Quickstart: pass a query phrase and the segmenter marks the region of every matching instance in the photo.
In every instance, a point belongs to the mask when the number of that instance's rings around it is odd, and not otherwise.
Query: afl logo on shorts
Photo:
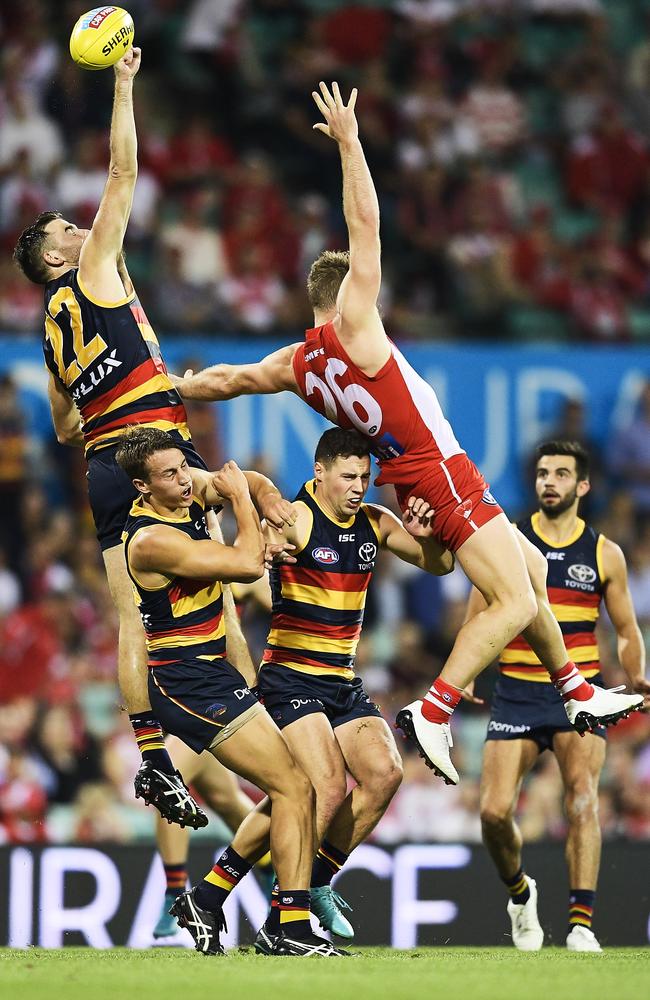
[[[575,581],[582,584],[589,583],[593,583],[596,579],[596,572],[592,567],[582,564],[574,564],[568,567],[567,572],[570,578]]]
[[[334,550],[332,548],[319,546],[312,550],[312,556],[315,561],[324,565],[331,565],[337,563],[339,560],[339,554]]]
[[[377,552],[377,546],[371,542],[366,542],[361,545],[358,550],[359,558],[366,563],[371,562],[375,559]]]
[[[482,498],[482,502],[490,505],[497,506],[498,504],[497,502],[489,490],[490,489],[486,489],[483,494]]]

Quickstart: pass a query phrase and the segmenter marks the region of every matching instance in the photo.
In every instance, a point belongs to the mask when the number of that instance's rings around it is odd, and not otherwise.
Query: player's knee
[[[345,773],[332,772],[328,775],[321,775],[313,781],[318,811],[322,814],[333,815],[347,796],[347,785]]]
[[[512,811],[510,805],[496,801],[481,803],[480,812],[481,823],[484,834],[497,834],[509,826],[512,819]]]
[[[565,790],[565,809],[567,818],[571,824],[578,824],[592,821],[598,814],[598,798],[597,789],[591,780],[578,780]]]
[[[517,619],[517,633],[519,633],[528,627],[535,619],[538,613],[538,602],[531,583],[522,596],[517,599],[514,606],[514,612]]]
[[[403,778],[403,768],[401,760],[397,754],[388,756],[376,761],[372,770],[360,783],[370,790],[378,802],[385,803],[390,802],[400,786]]]

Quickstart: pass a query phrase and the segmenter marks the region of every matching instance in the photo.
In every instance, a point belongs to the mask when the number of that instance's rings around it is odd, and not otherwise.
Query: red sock
[[[569,661],[563,668],[551,676],[552,682],[561,696],[564,702],[573,699],[581,701],[589,700],[593,694],[593,686],[585,680],[573,662]]]
[[[461,698],[461,690],[445,682],[442,678],[438,677],[424,697],[421,710],[424,718],[433,723],[448,723],[454,710]]]

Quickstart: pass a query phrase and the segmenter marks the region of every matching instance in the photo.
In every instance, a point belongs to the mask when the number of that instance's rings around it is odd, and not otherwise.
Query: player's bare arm
[[[300,344],[292,344],[278,350],[254,364],[240,365],[217,364],[197,373],[187,372],[183,378],[171,376],[173,383],[183,398],[205,401],[220,401],[250,394],[272,394],[287,390],[298,393],[298,388],[293,369],[293,357]]]
[[[48,397],[53,425],[59,443],[72,446],[83,446],[84,442],[82,429],[81,416],[75,404],[54,375],[50,372],[48,382]]]
[[[627,568],[624,554],[618,545],[609,539],[604,539],[602,551],[602,563],[605,580],[604,599],[607,610],[617,635],[617,648],[619,660],[629,680],[629,685],[634,692],[645,695],[644,706],[646,710],[650,708],[650,684],[645,675],[645,647],[642,635],[638,625],[628,585]]]
[[[431,518],[424,515],[420,516],[406,510],[402,522],[389,510],[379,505],[368,504],[366,508],[378,527],[381,547],[385,548],[403,560],[433,575],[441,576],[451,572],[455,563],[453,554],[442,546],[431,533]],[[424,501],[420,502],[429,510],[429,505]]]
[[[279,490],[269,478],[258,472],[251,470],[244,470],[243,475],[246,480],[251,498],[262,518],[279,530],[286,524],[291,525],[295,519],[293,504],[283,498]],[[222,503],[224,499],[220,494],[215,483],[215,473],[210,473],[203,470],[192,468],[190,472],[192,480],[194,494],[200,498],[207,506],[216,506]]]
[[[338,84],[334,81],[331,90],[321,81],[320,92],[313,91],[312,96],[325,121],[313,126],[338,143],[343,179],[343,207],[349,238],[349,270],[342,282],[337,299],[337,315],[334,320],[337,335],[354,362],[369,374],[375,374],[389,358],[391,349],[376,306],[381,284],[381,250],[379,230],[379,205],[374,185],[359,138],[355,109],[357,90],[353,89],[347,105],[343,101]]]
[[[94,222],[81,250],[79,262],[79,276],[83,286],[91,296],[107,302],[121,301],[131,290],[125,286],[117,265],[129,217],[137,175],[137,140],[132,97],[133,80],[139,69],[141,54],[139,48],[131,48],[115,66],[115,86],[110,138],[110,163],[107,181]]]
[[[294,553],[300,552],[308,540],[312,525],[313,519],[310,509],[301,501],[296,501],[288,504],[291,516],[286,519],[283,525],[273,524],[266,519],[262,527],[267,548],[267,554],[273,556],[272,561],[279,562],[295,562]]]

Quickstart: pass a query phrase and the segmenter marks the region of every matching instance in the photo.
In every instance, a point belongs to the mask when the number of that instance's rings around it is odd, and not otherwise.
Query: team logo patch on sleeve
[[[314,560],[324,565],[333,565],[339,561],[339,554],[333,549],[328,547],[320,546],[313,549],[311,555]]]
[[[490,489],[486,489],[483,494],[481,501],[489,505],[497,506],[498,504],[497,500],[493,496],[489,490]]]

